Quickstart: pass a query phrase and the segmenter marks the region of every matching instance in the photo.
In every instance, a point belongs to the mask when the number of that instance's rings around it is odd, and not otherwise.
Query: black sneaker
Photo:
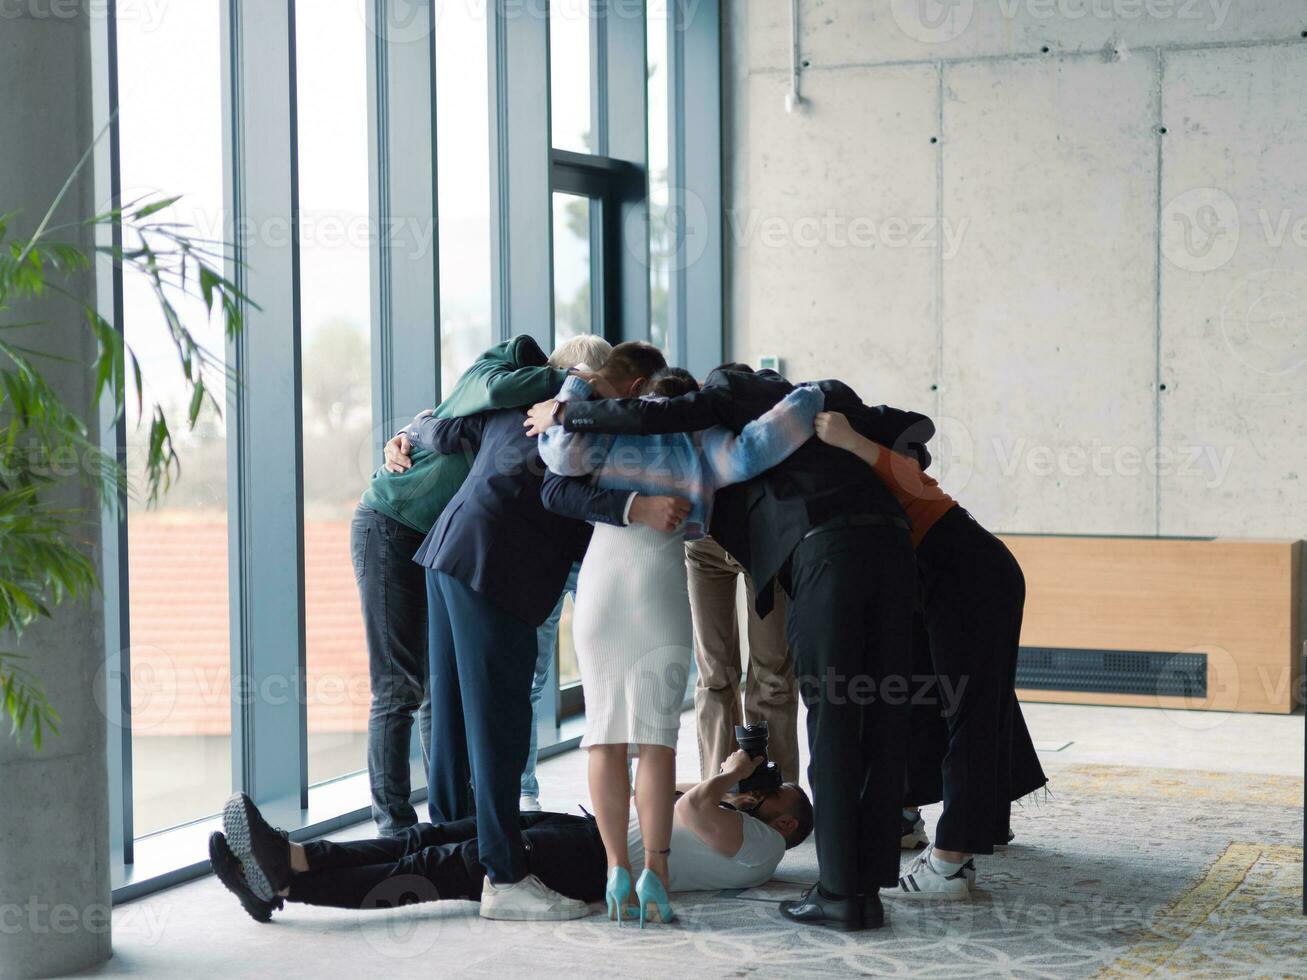
[[[241,792],[228,799],[223,812],[223,822],[226,839],[231,852],[242,865],[243,875],[256,896],[267,902],[275,901],[278,892],[288,886],[291,876],[288,834],[268,824],[250,798]]]
[[[929,844],[929,839],[926,833],[924,822],[919,813],[914,813],[910,819],[908,813],[904,811],[901,815],[901,833],[900,846],[902,850],[921,850]]]
[[[237,897],[245,911],[257,922],[265,923],[271,920],[273,912],[283,907],[283,901],[279,896],[273,901],[266,901],[255,895],[244,875],[241,864],[232,853],[222,832],[215,832],[209,838],[209,853],[211,865],[215,875],[228,890]]]

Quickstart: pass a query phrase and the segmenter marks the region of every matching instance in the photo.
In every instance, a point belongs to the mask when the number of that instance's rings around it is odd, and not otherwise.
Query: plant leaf
[[[139,221],[171,206],[181,199],[180,195],[169,198],[157,200],[138,209],[132,216],[135,220]]]

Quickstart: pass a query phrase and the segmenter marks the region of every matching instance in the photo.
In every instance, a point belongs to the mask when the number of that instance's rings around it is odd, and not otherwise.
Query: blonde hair
[[[613,349],[609,342],[597,335],[586,334],[571,338],[555,349],[548,359],[549,366],[556,369],[567,370],[583,365],[593,371],[599,370],[607,361]]]

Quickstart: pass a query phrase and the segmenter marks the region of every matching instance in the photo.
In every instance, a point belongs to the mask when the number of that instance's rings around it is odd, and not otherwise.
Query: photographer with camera
[[[737,738],[744,747],[728,757],[717,776],[694,785],[676,801],[674,835],[679,827],[691,836],[677,842],[684,850],[699,851],[694,864],[709,856],[703,849],[728,856],[738,875],[751,878],[750,870],[769,865],[774,870],[785,850],[802,842],[813,827],[812,807],[802,789],[794,783],[783,783],[775,763],[766,759],[767,725],[764,721],[755,726],[736,726]],[[738,782],[738,791],[730,791]],[[726,887],[748,887],[741,884]]]
[[[479,853],[475,818],[437,824],[419,823],[396,836],[369,840],[292,842],[268,824],[253,802],[242,793],[229,799],[223,815],[224,830],[210,837],[210,859],[215,874],[255,920],[266,923],[286,902],[354,909],[375,909],[438,900],[480,900],[486,871]],[[690,787],[675,805],[669,866],[669,889],[672,893],[757,887],[771,878],[787,849],[802,843],[813,830],[813,806],[800,787],[790,783],[731,794],[731,788],[750,779],[767,761],[738,751],[728,758],[719,776]],[[594,817],[533,811],[518,815],[530,877],[564,897],[556,918],[571,918],[586,912],[584,904],[604,900],[607,868],[606,850]],[[637,819],[629,820],[628,855],[633,868],[641,868],[645,851]]]

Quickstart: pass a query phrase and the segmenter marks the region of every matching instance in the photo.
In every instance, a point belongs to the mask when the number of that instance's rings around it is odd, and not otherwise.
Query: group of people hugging
[[[352,520],[351,545],[369,652],[372,690],[368,757],[376,840],[295,843],[267,823],[249,796],[233,795],[209,844],[213,869],[254,918],[266,922],[286,901],[358,909],[451,899],[479,901],[483,918],[558,921],[586,916],[597,902],[614,922],[672,923],[674,893],[756,887],[771,879],[784,855],[814,832],[820,880],[779,906],[779,915],[798,923],[855,931],[884,924],[882,900],[966,900],[976,885],[976,860],[1011,841],[1010,804],[1046,784],[1014,692],[1025,580],[1011,552],[927,476],[934,425],[922,414],[865,403],[840,380],[794,385],[776,372],[724,363],[700,382],[648,343],[573,337],[548,357],[528,335],[487,350],[442,402],[392,437]],[[566,594],[573,595],[572,637],[583,685],[591,814],[542,811],[536,768],[537,712],[556,668],[558,624]],[[675,750],[692,666],[702,781],[677,787]],[[410,742],[416,717],[427,770],[427,823],[410,803]],[[736,595],[741,575],[748,599],[748,667],[741,706],[742,656]],[[799,784],[798,701],[806,706],[810,797]],[[746,722],[768,732],[767,759],[757,749],[736,727]],[[943,801],[932,844],[918,809]],[[918,852],[904,869],[901,850]]]

